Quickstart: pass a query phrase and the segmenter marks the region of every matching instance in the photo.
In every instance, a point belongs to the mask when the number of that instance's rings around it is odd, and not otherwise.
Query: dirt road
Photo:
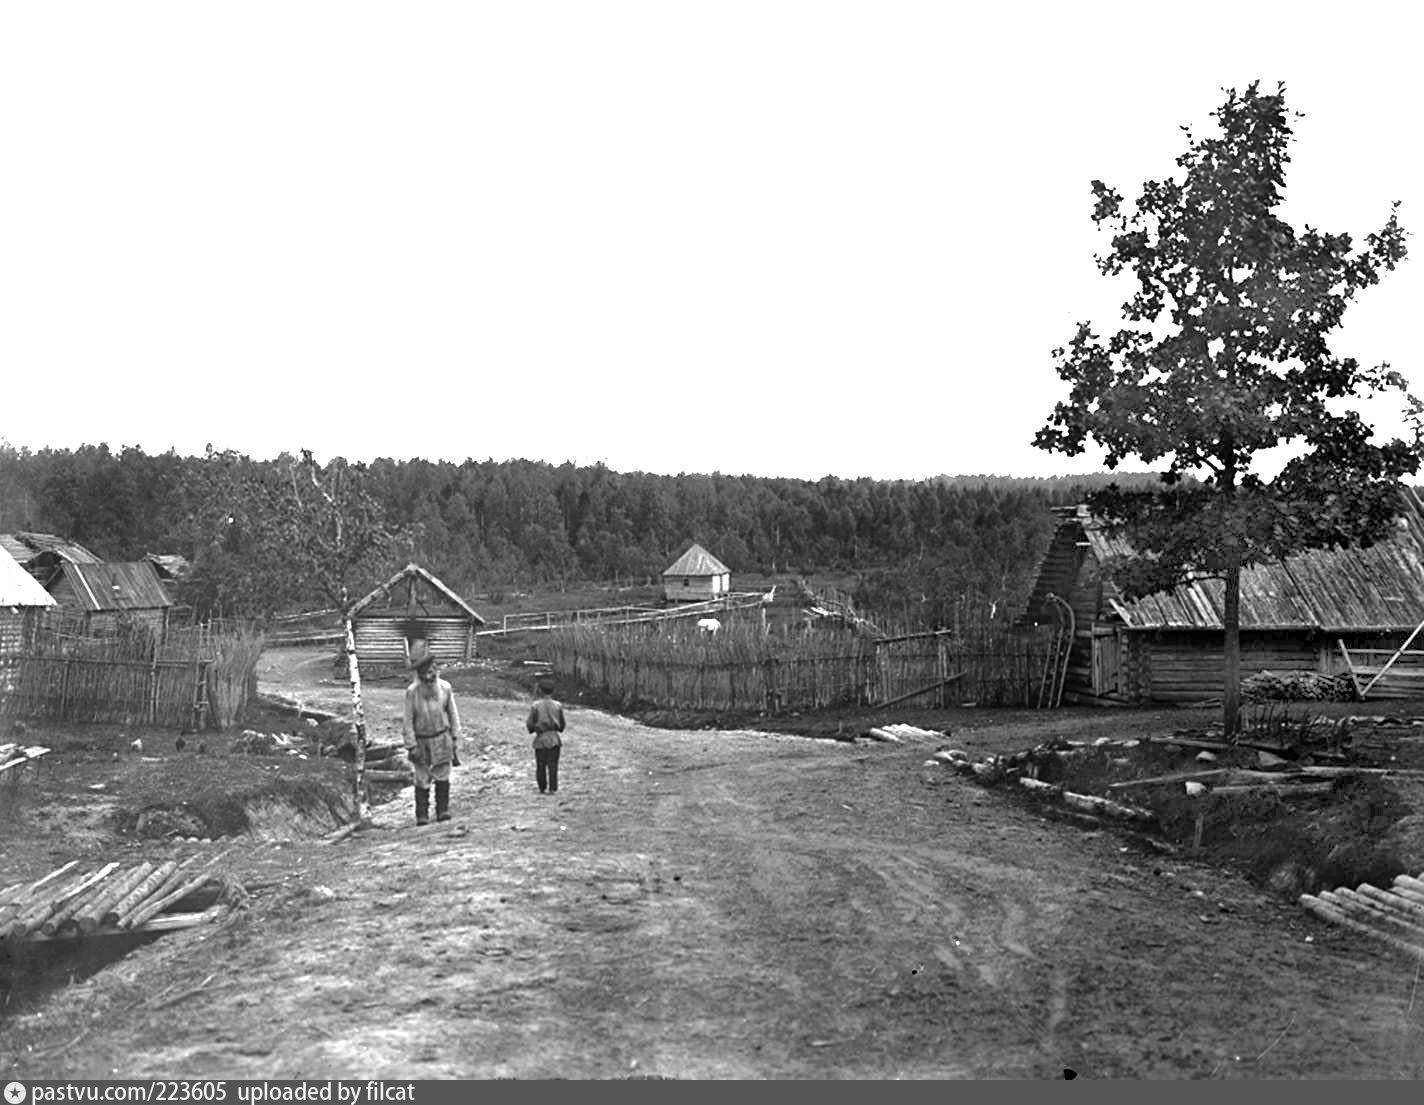
[[[520,702],[464,699],[468,740],[453,786],[454,822],[416,829],[408,790],[376,811],[375,827],[337,844],[253,848],[234,862],[255,889],[249,907],[229,926],[165,936],[19,1019],[26,1051],[0,1061],[0,1072],[85,1077],[615,1078],[619,1077],[804,1078],[1106,1077],[1412,1077],[1423,1071],[1416,966],[1391,952],[1332,930],[1231,875],[1161,856],[1125,838],[1041,818],[1033,809],[955,778],[921,771],[926,748],[822,741],[750,732],[663,732],[590,710],[572,709],[557,798],[537,795]],[[394,726],[395,688],[372,688],[366,701],[374,733]],[[53,1026],[54,1048],[34,1048],[36,1016]]]

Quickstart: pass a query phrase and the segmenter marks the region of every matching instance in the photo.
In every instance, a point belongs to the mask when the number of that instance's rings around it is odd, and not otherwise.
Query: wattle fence
[[[737,657],[713,639],[650,640],[645,644],[589,629],[555,631],[546,647],[553,670],[630,704],[640,703],[660,708],[777,714],[842,706],[939,708],[962,704],[1034,707],[1052,705],[1058,655],[1053,629],[963,636],[944,631],[844,642],[844,651]]]
[[[227,728],[237,719],[255,686],[255,667],[263,647],[263,635],[248,624],[236,623],[171,627],[161,640],[145,633],[94,638],[78,635],[60,618],[42,619],[22,652],[0,655],[0,718],[163,726],[190,731]]]

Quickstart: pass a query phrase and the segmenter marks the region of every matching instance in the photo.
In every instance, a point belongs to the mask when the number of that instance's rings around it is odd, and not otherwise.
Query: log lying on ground
[[[1313,783],[1263,783],[1217,786],[1212,789],[1211,794],[1224,796],[1261,795],[1269,794],[1281,797],[1299,797],[1327,795],[1333,791],[1335,784],[1331,782],[1317,782]]]
[[[1382,931],[1348,914],[1337,905],[1318,897],[1309,894],[1300,896],[1299,901],[1306,909],[1322,919],[1332,923],[1382,940],[1399,950],[1424,963],[1424,946],[1420,946],[1388,932]]]
[[[89,933],[98,929],[111,909],[154,871],[154,863],[146,861],[125,873],[121,878],[106,886],[103,892],[89,899],[76,914],[76,922],[81,933]]]
[[[46,934],[52,934],[67,924],[96,888],[101,888],[103,884],[119,867],[118,862],[111,862],[85,879],[67,895],[66,900],[41,923],[41,930]]]
[[[130,928],[136,923],[135,918],[151,916],[156,910],[150,910],[150,906],[159,901],[169,903],[178,899],[171,897],[175,890],[185,886],[191,881],[195,873],[208,871],[227,855],[225,851],[211,857],[200,867],[193,866],[200,857],[196,854],[176,866],[161,883],[148,889],[144,895],[127,904],[127,908],[120,912],[113,923],[119,927]],[[205,873],[198,881],[207,881]]]
[[[1021,775],[1017,780],[1020,786],[1042,797],[1055,800],[1072,809],[1091,814],[1144,823],[1156,822],[1155,814],[1148,810],[1130,806],[1104,798],[1067,791],[1060,785],[1048,783]]]
[[[74,893],[80,890],[88,876],[72,873],[36,892],[13,913],[4,935],[10,940],[21,939],[31,928],[37,928]]]
[[[114,925],[119,923],[120,919],[130,913],[169,879],[179,868],[179,862],[170,860],[160,864],[141,880],[128,892],[115,903],[107,907],[100,919],[101,925]],[[190,857],[184,864],[191,864],[194,857]]]
[[[1224,768],[1195,771],[1186,771],[1148,778],[1119,781],[1109,784],[1109,789],[1125,789],[1152,785],[1191,781],[1203,781],[1215,778],[1221,778],[1232,773],[1233,769]]]

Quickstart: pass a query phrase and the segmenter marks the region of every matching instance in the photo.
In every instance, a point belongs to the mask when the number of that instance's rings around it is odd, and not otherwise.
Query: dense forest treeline
[[[914,481],[824,478],[819,481],[715,474],[663,475],[524,460],[445,462],[382,459],[348,468],[400,537],[400,551],[465,593],[575,581],[644,581],[655,577],[695,540],[738,573],[856,572],[863,604],[933,622],[967,593],[1008,604],[1021,600],[1053,526],[1049,507],[1076,502],[1085,489],[1123,476],[1044,478],[960,476]],[[291,456],[264,461],[229,454],[194,457],[101,445],[31,451],[0,443],[0,532],[39,531],[70,537],[108,559],[137,559],[148,553],[181,554],[193,562],[196,575],[231,568],[241,556],[214,466],[237,462],[255,476],[280,480]],[[317,599],[296,580],[283,597],[285,603]],[[390,572],[401,565],[388,563],[369,572]]]

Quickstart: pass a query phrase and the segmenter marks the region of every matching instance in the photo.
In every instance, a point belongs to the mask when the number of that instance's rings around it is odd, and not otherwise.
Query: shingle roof
[[[1412,629],[1424,622],[1424,505],[1412,490],[1406,489],[1395,533],[1367,548],[1317,550],[1248,568],[1242,571],[1240,626],[1247,629],[1388,630]],[[1221,629],[1225,584],[1219,579],[1200,579],[1135,600],[1125,600],[1105,581],[1104,599],[1129,628]],[[1091,552],[1101,561],[1131,552],[1125,541],[1106,535],[1081,508],[1069,517],[1078,524]]]
[[[0,548],[0,607],[49,607],[55,605],[55,599],[6,551]]]
[[[145,561],[123,563],[63,564],[63,575],[78,598],[80,608],[91,611],[106,611],[161,608],[173,606],[173,602],[162,585],[151,562]]]
[[[698,544],[694,544],[661,574],[665,576],[710,576],[724,574],[729,574],[729,570],[724,564]]]

